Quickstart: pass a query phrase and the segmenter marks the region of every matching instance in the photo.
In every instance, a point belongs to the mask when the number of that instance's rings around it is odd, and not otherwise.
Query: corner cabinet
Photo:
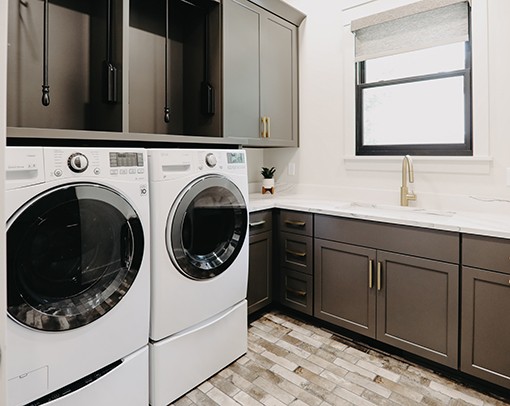
[[[462,371],[506,388],[510,389],[510,319],[510,241],[496,238],[470,235],[463,235],[462,274],[462,294],[461,367]]]
[[[224,137],[238,143],[250,146],[298,146],[298,45],[297,26],[286,20],[249,1],[243,0],[223,0],[224,74]],[[305,15],[299,15],[295,21],[300,23]]]
[[[458,349],[458,322],[459,234],[409,227],[315,215],[315,291],[314,316],[321,319],[447,366],[457,369]]]
[[[273,264],[272,247],[273,243],[272,234],[272,210],[250,213],[249,232],[249,270],[247,296],[248,304],[248,314],[251,314],[261,309],[272,302],[272,280],[273,276],[272,272]]]

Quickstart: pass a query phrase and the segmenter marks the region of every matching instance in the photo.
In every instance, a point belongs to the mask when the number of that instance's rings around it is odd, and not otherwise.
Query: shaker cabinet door
[[[468,267],[462,267],[462,293],[461,370],[467,373],[504,387],[510,390],[510,364],[509,360],[510,346],[510,275],[496,272],[486,271]]]
[[[458,265],[382,251],[378,251],[376,268],[377,302],[377,336],[378,340],[450,367],[457,368],[458,350],[458,299],[459,269]]]
[[[376,257],[376,250],[362,247],[319,239],[315,239],[315,289],[314,296],[315,300],[314,313],[316,317],[339,326],[370,337],[375,338],[376,326],[376,295],[373,265]]]

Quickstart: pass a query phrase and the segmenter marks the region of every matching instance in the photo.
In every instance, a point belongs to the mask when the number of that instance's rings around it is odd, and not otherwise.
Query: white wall
[[[6,316],[6,294],[5,239],[4,200],[4,160],[6,117],[6,80],[7,58],[7,1],[1,1],[0,4],[0,169],[0,266],[0,362],[0,406],[7,405],[6,394],[6,353],[5,338]]]
[[[276,179],[281,189],[287,189],[286,184],[294,184],[296,192],[329,193],[340,198],[356,199],[398,204],[400,181],[400,165],[396,164],[389,170],[380,171],[374,168],[353,169],[344,160],[351,152],[346,150],[344,137],[349,136],[344,130],[343,79],[342,8],[346,6],[346,1],[330,0],[287,0],[288,3],[304,12],[308,16],[300,28],[300,83],[300,149],[269,149],[264,151],[264,165],[276,166],[278,170]],[[507,177],[506,169],[510,167],[510,81],[508,75],[510,64],[510,48],[508,44],[510,29],[507,18],[510,14],[510,2],[506,0],[490,0],[488,10],[488,43],[477,43],[476,47],[488,47],[489,63],[489,154],[491,159],[487,165],[487,174],[463,173],[463,169],[452,171],[458,173],[436,173],[426,170],[420,171],[419,159],[417,158],[414,189],[419,199],[411,205],[440,208],[473,210],[510,211],[510,187],[506,186]],[[296,176],[288,176],[287,169],[289,162],[296,163]],[[488,204],[479,204],[479,200],[499,200]]]

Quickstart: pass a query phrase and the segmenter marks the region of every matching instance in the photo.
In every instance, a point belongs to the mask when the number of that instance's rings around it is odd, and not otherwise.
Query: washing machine
[[[70,397],[77,390],[76,400],[96,391],[84,389],[89,384],[99,386],[102,381],[120,380],[106,377],[132,375],[127,381],[142,393],[148,389],[148,379],[138,379],[140,373],[123,361],[148,345],[150,288],[150,227],[147,159],[145,150],[134,149],[48,148],[8,147],[6,151],[6,186],[5,201],[7,225],[7,343],[9,354],[7,369],[9,406],[42,403],[41,399]],[[122,405],[140,406],[133,398]],[[142,364],[147,356],[138,356],[134,364]],[[63,404],[76,404],[62,400]]]
[[[149,353],[150,365],[150,405],[155,406],[167,405],[245,353],[247,349],[247,311],[246,298],[248,271],[248,192],[246,156],[244,150],[220,150],[150,149],[148,153],[149,159],[151,206],[151,312]]]

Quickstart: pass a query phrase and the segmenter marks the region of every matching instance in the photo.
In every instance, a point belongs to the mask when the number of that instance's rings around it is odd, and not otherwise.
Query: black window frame
[[[469,40],[465,42],[465,68],[459,70],[414,76],[366,83],[365,70],[365,61],[356,62],[355,66],[356,74],[356,152],[356,156],[410,155],[425,156],[473,156],[472,96],[472,61],[471,38],[471,20],[469,11]],[[465,125],[464,142],[460,144],[433,144],[363,145],[363,90],[371,88],[389,86],[448,78],[450,77],[464,77],[464,117]]]

